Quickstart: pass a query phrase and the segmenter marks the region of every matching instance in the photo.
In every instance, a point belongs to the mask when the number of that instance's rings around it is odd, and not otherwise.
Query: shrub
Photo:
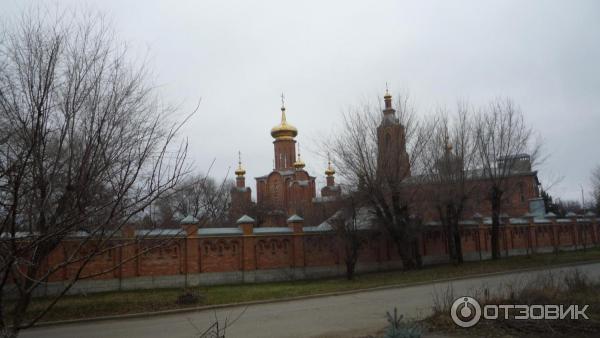
[[[181,305],[192,305],[200,303],[203,298],[198,290],[189,289],[185,289],[178,297],[176,301],[176,304]]]
[[[403,317],[402,315],[398,316],[397,309],[398,308],[394,308],[393,315],[390,312],[386,312],[387,318],[389,324],[384,333],[384,338],[420,338],[422,333],[420,328],[414,323],[407,323],[402,321]]]

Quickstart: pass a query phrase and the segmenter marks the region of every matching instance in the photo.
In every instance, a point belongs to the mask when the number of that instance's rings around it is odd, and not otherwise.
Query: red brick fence
[[[121,237],[114,240],[125,244],[94,258],[84,269],[84,273],[112,270],[88,280],[78,281],[71,293],[162,287],[178,287],[198,285],[256,282],[335,276],[344,274],[343,251],[336,243],[335,234],[322,227],[303,227],[301,218],[289,218],[288,227],[274,228],[254,228],[252,219],[241,217],[238,228],[222,228],[200,229],[192,222],[182,224],[183,231],[135,231],[131,228],[124,229]],[[506,256],[558,250],[574,250],[600,245],[600,221],[594,215],[558,219],[554,217],[504,219],[500,234],[502,254]],[[401,266],[395,247],[383,234],[366,239],[361,251],[357,268],[359,272],[393,269]],[[490,221],[481,218],[461,222],[463,252],[466,260],[481,260],[490,258]],[[432,223],[425,226],[421,235],[420,248],[424,264],[446,262],[448,252],[445,235],[439,224]],[[49,278],[49,282],[37,294],[51,294],[59,290],[64,281],[68,280],[79,267],[74,263],[59,270]],[[71,249],[77,246],[81,238],[74,237],[65,241],[61,247],[53,253],[46,264],[54,266],[63,262]],[[166,236],[173,237],[168,245],[152,248],[153,244]]]

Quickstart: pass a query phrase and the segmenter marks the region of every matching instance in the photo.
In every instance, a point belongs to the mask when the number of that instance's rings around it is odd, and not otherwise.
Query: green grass
[[[600,259],[600,247],[586,251],[562,252],[555,254],[541,254],[508,258],[496,261],[470,262],[458,266],[446,265],[432,266],[413,271],[397,271],[373,273],[358,275],[351,281],[341,278],[333,278],[303,281],[199,287],[195,288],[203,297],[201,303],[191,306],[224,304],[262,300],[268,300],[332,292],[344,291],[400,284],[405,284],[485,273],[505,271],[522,268],[543,267],[560,264]],[[178,297],[183,291],[179,289],[161,289],[130,291],[110,292],[63,297],[42,321],[51,321],[145,312],[182,308],[187,306],[175,304]],[[46,298],[35,298],[28,309],[30,317],[43,310],[51,300]]]

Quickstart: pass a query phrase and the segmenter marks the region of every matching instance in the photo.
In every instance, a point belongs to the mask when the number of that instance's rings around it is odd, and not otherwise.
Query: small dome
[[[235,169],[235,174],[238,176],[244,176],[246,172],[244,168],[243,168],[241,164],[240,164],[236,170]]]
[[[241,152],[238,152],[238,168],[235,170],[235,174],[239,177],[244,176],[246,172],[243,166],[242,167]]]
[[[331,162],[329,161],[327,169],[326,168],[325,173],[327,176],[331,176],[335,174],[335,171],[331,165]]]
[[[294,168],[295,168],[299,170],[304,168],[305,166],[305,164],[300,158],[293,164]]]
[[[296,128],[290,124],[287,123],[286,118],[285,111],[285,107],[282,107],[281,110],[282,112],[281,123],[275,126],[271,130],[271,136],[276,139],[292,139],[297,136],[298,132]]]
[[[304,168],[305,166],[305,164],[301,157],[299,150],[299,144],[298,147],[298,152],[296,161],[293,164],[293,165],[296,170],[300,170]]]
[[[387,88],[386,89],[386,93],[385,91],[384,98],[387,99],[391,99],[392,96],[390,94]]]

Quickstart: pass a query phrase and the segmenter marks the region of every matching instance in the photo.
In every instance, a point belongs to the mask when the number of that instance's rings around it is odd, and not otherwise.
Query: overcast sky
[[[165,99],[180,105],[182,112],[190,111],[201,98],[200,110],[185,127],[183,134],[189,138],[191,157],[199,170],[204,170],[216,159],[212,174],[221,177],[237,163],[237,151],[241,150],[248,173],[247,184],[255,188],[254,177],[268,173],[272,167],[273,147],[269,129],[279,121],[280,93],[285,92],[288,120],[299,129],[299,142],[307,147],[333,130],[343,109],[382,95],[387,81],[393,94],[408,89],[420,113],[427,114],[441,104],[452,108],[457,99],[465,99],[476,105],[498,96],[510,96],[520,105],[527,119],[542,136],[550,159],[539,169],[542,182],[546,184],[564,175],[562,182],[551,189],[552,195],[573,199],[581,199],[580,185],[589,185],[590,171],[600,160],[600,1],[415,1],[410,3],[401,1],[145,1],[108,0],[90,1],[49,1],[54,6],[66,7],[88,2],[88,7],[102,11],[112,20],[119,38],[128,42],[136,52],[149,55],[149,61]],[[308,169],[323,185],[325,161],[307,150],[302,152]],[[0,0],[3,16],[13,16],[22,6],[19,0]]]

